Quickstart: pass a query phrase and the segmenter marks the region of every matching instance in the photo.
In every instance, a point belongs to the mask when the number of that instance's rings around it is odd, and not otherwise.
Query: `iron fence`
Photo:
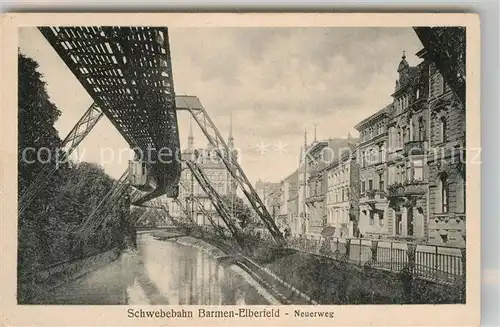
[[[404,269],[409,269],[414,277],[440,283],[452,284],[460,281],[464,282],[466,262],[465,249],[445,246],[427,245],[404,242],[360,239],[329,238],[300,236],[287,238],[288,246],[297,250],[328,257],[338,260],[345,260],[358,265],[367,265],[371,267],[397,273]],[[274,243],[273,236],[266,230],[261,230],[248,232],[248,236],[266,243]],[[210,228],[205,228],[207,232],[213,232]]]
[[[375,240],[351,239],[331,238],[292,237],[287,240],[289,246],[297,250],[338,259],[343,259],[358,265],[369,265],[374,268],[386,270],[393,272],[399,272],[404,268],[410,269],[414,277],[442,283],[454,283],[465,278],[465,249],[442,246],[420,245],[421,244]]]

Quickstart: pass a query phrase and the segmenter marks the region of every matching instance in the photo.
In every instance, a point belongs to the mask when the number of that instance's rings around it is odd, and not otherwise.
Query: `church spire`
[[[194,145],[194,140],[192,126],[192,118],[190,118],[189,128],[188,145],[188,151],[193,151]]]
[[[232,127],[232,112],[230,112],[230,121],[229,130],[228,145],[230,148],[234,148],[234,139]]]

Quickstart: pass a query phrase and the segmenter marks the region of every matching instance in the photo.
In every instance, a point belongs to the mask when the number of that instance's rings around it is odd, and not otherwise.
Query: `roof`
[[[366,118],[354,126],[357,131],[358,129],[358,131],[364,126],[380,117],[388,114],[389,113],[392,106],[392,103],[379,110],[367,118]]]

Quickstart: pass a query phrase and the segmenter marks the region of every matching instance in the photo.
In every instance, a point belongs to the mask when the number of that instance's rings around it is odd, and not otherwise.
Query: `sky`
[[[300,152],[306,130],[308,143],[314,140],[315,128],[318,140],[334,137],[358,136],[354,125],[389,104],[398,75],[397,68],[404,50],[410,66],[417,65],[421,60],[414,54],[423,47],[412,28],[232,28],[211,27],[207,28],[170,28],[169,32],[175,94],[196,95],[223,135],[228,137],[231,112],[235,145],[240,153],[240,164],[252,183],[258,179],[277,182],[290,174],[298,167]],[[55,125],[62,139],[92,103],[92,99],[36,28],[20,28],[19,47],[22,52],[39,63],[50,98],[63,113]],[[112,149],[115,154],[129,147],[107,118],[103,118],[78,148],[79,160],[99,163],[111,177],[119,178],[128,165],[127,156],[115,156],[113,160],[103,149]],[[186,147],[190,120],[188,112],[180,112],[178,116],[181,144]],[[204,147],[208,143],[193,122],[195,147]]]

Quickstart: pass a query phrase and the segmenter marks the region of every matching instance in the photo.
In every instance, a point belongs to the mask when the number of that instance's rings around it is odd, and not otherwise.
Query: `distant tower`
[[[235,160],[238,160],[238,154],[236,150],[234,150],[234,139],[232,125],[232,112],[230,112],[229,137],[228,135],[228,145],[230,152]],[[228,172],[228,194],[232,195],[233,203],[236,195],[237,185],[236,181],[232,176],[230,172]],[[233,209],[234,211],[234,206]]]
[[[229,131],[228,144],[229,148],[233,149],[234,147],[234,139],[232,127],[232,112],[230,112],[230,120]]]
[[[189,130],[188,143],[188,151],[193,151],[194,149],[194,140],[192,126],[192,119],[190,118]]]

